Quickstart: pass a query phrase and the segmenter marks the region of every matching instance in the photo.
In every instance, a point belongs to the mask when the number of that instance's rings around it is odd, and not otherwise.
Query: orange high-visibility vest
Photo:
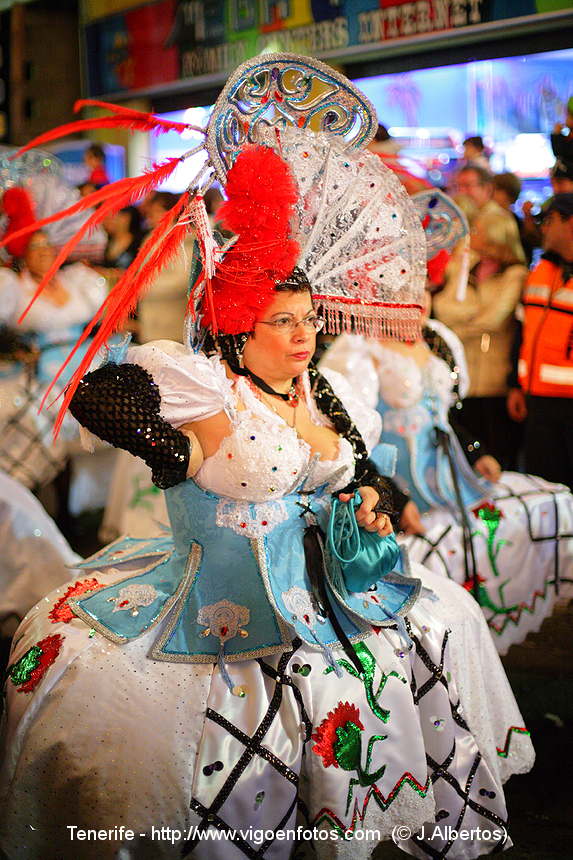
[[[557,397],[573,397],[573,277],[565,281],[562,268],[550,259],[543,259],[529,275],[523,297],[524,314],[523,337],[518,368],[520,386],[526,393],[538,396]]]

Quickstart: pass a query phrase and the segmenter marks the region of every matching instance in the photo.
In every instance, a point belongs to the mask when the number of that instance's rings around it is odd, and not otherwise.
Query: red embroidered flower
[[[44,638],[31,648],[14,664],[9,668],[8,673],[14,685],[18,688],[18,692],[31,693],[41,680],[49,667],[56,659],[61,649],[64,639],[62,635],[56,634]]]
[[[489,520],[499,520],[504,516],[501,510],[499,509],[493,504],[489,502],[484,502],[472,510],[476,519]]]
[[[359,718],[359,711],[357,707],[346,702],[340,702],[334,710],[329,713],[312,735],[312,739],[316,742],[313,751],[318,755],[322,756],[324,767],[332,766],[339,767],[336,748],[340,739],[337,730],[346,728],[349,723],[358,730],[365,730]]]
[[[89,591],[95,591],[105,587],[94,578],[82,581],[78,581],[69,587],[63,596],[57,600],[49,614],[49,617],[52,623],[68,623],[75,617],[68,603],[70,598],[79,596]]]
[[[463,587],[467,590],[472,591],[474,587],[474,577],[468,580],[463,583]],[[486,581],[487,579],[478,574],[477,576],[478,582],[480,584]]]

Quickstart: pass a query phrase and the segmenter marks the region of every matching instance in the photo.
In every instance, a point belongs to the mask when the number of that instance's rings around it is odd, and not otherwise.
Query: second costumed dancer
[[[203,250],[203,273],[192,295],[199,314],[194,347],[162,341],[129,350],[125,359],[73,380],[68,393],[76,419],[101,437],[146,459],[165,494],[173,533],[153,540],[122,539],[83,563],[85,578],[52,594],[30,612],[17,633],[9,668],[2,801],[2,846],[8,857],[77,858],[67,825],[110,829],[110,840],[82,843],[82,858],[290,857],[296,820],[316,829],[314,845],[318,857],[370,857],[375,841],[389,839],[397,824],[420,836],[400,843],[413,856],[473,857],[510,844],[503,834],[507,817],[502,784],[512,774],[532,767],[532,746],[479,609],[464,589],[414,564],[401,570],[391,533],[392,490],[366,458],[381,433],[378,414],[358,407],[352,391],[339,375],[318,373],[310,364],[322,311],[332,334],[343,320],[359,329],[411,338],[419,326],[425,267],[422,230],[404,190],[376,156],[362,150],[376,128],[370,106],[348,81],[317,61],[289,55],[266,55],[238,68],[219,98],[207,131],[208,163],[227,187],[222,222],[237,238],[219,250],[207,230],[200,196],[187,192],[150,242],[182,238],[193,218]],[[338,565],[326,542],[334,496],[351,524],[355,490],[360,553],[351,564]],[[117,282],[94,345],[118,325],[144,279]],[[360,302],[353,301],[351,285],[367,269],[381,276]],[[182,834],[177,844],[153,839],[152,828],[173,827]],[[482,828],[473,842],[458,842],[447,833],[462,828]],[[225,833],[225,839],[204,841],[189,827]],[[333,520],[332,536],[341,554],[342,521]],[[143,268],[153,256],[153,243],[141,252]],[[130,839],[116,829],[123,825],[136,834]]]
[[[482,608],[498,651],[503,655],[512,644],[519,643],[551,613],[556,595],[573,578],[573,497],[567,488],[529,475],[501,471],[498,462],[488,454],[483,445],[456,422],[456,407],[469,388],[467,367],[462,344],[454,333],[441,323],[425,317],[422,339],[410,343],[343,335],[335,341],[321,361],[321,369],[332,368],[345,375],[368,408],[376,408],[382,417],[384,442],[394,445],[397,455],[396,480],[407,495],[401,498],[401,525],[409,535],[405,540],[411,558],[457,582],[473,593]],[[426,229],[428,256],[434,260],[464,234],[464,218],[450,199],[435,190],[413,198]],[[427,311],[431,303],[429,291],[426,295]]]

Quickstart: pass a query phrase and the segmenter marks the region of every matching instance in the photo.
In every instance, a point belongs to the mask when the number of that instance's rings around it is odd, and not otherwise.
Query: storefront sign
[[[354,46],[366,46],[499,20],[572,7],[569,0],[516,0],[510,3],[475,0],[318,0],[165,0],[159,0],[91,22],[86,29],[90,89],[91,95],[136,89],[184,78],[228,72],[242,61],[263,51],[285,51],[326,56]],[[88,0],[92,14],[98,5],[117,8],[123,0]],[[134,5],[124,0],[125,7]]]

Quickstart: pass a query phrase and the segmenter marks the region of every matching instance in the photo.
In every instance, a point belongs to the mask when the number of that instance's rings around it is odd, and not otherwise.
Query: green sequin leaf
[[[361,746],[361,729],[354,723],[349,721],[343,726],[339,726],[336,730],[337,741],[334,744],[334,753],[337,763],[345,770],[352,771],[356,771],[360,768]]]
[[[31,648],[10,668],[8,674],[16,687],[28,682],[33,671],[38,667],[42,651],[40,647],[36,645]]]

